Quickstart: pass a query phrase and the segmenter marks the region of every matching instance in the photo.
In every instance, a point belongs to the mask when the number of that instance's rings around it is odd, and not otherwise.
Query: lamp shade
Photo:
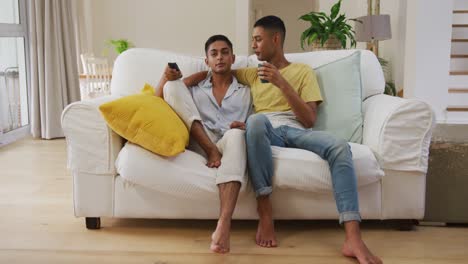
[[[361,41],[382,40],[391,39],[391,34],[390,15],[372,15],[370,16],[364,16],[356,18],[355,25],[355,37],[357,41]]]

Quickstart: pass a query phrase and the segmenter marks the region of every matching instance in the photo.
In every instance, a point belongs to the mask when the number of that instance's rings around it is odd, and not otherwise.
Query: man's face
[[[231,49],[225,41],[214,41],[209,47],[206,55],[207,57],[205,60],[206,64],[211,68],[212,72],[222,74],[231,71],[231,67],[234,62],[235,58],[233,54]]]
[[[265,28],[258,26],[260,27],[256,27],[253,29],[252,42],[252,48],[254,52],[257,56],[258,60],[263,61],[269,61],[273,56],[275,47],[274,38],[274,33],[264,29]]]

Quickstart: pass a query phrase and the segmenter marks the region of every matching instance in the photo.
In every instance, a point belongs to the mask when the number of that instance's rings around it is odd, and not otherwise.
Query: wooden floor
[[[72,180],[66,168],[66,152],[64,140],[53,140],[49,141],[26,139],[0,148],[0,263],[146,263],[150,264],[177,263],[315,263],[356,263],[355,261],[341,256],[340,249],[343,238],[343,230],[334,222],[296,221],[286,221],[277,223],[280,247],[275,249],[258,248],[253,241],[256,226],[254,221],[234,221],[231,240],[231,253],[223,256],[210,253],[208,249],[210,235],[215,225],[215,221],[181,221],[129,219],[102,219],[102,229],[95,231],[86,230],[84,220],[73,216],[72,201]],[[380,223],[363,223],[363,235],[370,248],[387,263],[423,264],[448,263],[468,263],[468,227],[432,227],[418,226],[415,231],[405,232],[395,230]]]

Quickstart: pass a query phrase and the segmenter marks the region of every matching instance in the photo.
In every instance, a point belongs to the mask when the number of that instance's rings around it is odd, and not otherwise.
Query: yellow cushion
[[[165,156],[173,156],[183,152],[188,144],[189,138],[189,134],[185,125],[178,116],[166,102],[161,98],[154,95],[154,88],[146,83],[141,94],[131,95],[103,104],[99,108],[103,116],[110,128],[118,134],[129,141],[157,154]]]

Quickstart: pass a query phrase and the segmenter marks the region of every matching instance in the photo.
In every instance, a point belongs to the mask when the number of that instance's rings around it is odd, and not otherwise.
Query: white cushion
[[[116,168],[118,173],[126,180],[160,192],[169,194],[180,197],[191,199],[209,199],[217,196],[217,187],[215,183],[216,169],[207,167],[205,158],[194,152],[187,150],[174,157],[165,157],[154,154],[134,144],[127,142],[121,151],[116,161]]]
[[[292,188],[305,191],[320,192],[327,192],[332,190],[331,176],[328,163],[315,153],[305,150],[292,148],[272,147],[275,175],[273,181],[275,186],[282,188]],[[380,168],[379,165],[370,148],[364,145],[354,143],[350,143],[356,174],[358,187],[364,186],[377,181],[385,174]]]
[[[216,169],[206,167],[206,159],[198,154],[188,150],[175,157],[168,158],[156,155],[128,142],[120,152],[116,164],[117,172],[125,179],[129,181],[163,193],[191,199],[199,199],[216,198],[218,189],[215,183]],[[307,191],[320,192],[330,192],[332,188],[331,178],[328,163],[314,153],[305,150],[289,148],[272,147],[274,162],[274,187],[291,188]],[[383,175],[383,171],[379,167],[377,162],[369,148],[363,145],[350,143],[353,154],[353,158],[357,174],[358,186],[363,186],[379,180]],[[252,191],[250,186],[247,191]]]

